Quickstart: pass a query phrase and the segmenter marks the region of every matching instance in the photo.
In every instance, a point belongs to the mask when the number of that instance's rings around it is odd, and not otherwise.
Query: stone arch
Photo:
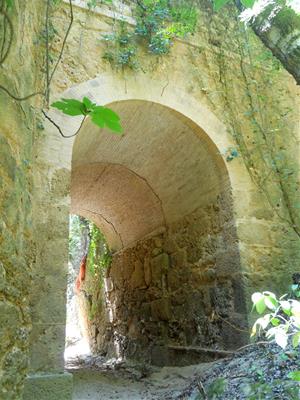
[[[159,263],[171,263],[174,272],[180,263],[184,263],[190,274],[187,285],[192,283],[201,289],[194,298],[185,301],[183,305],[174,305],[174,298],[181,298],[174,294],[168,297],[165,304],[165,294],[159,299],[149,299],[151,312],[156,313],[160,310],[165,310],[165,314],[155,317],[164,319],[161,323],[166,325],[169,307],[183,307],[181,312],[185,315],[186,309],[194,311],[197,303],[202,304],[202,309],[213,310],[216,297],[221,296],[229,298],[231,303],[225,305],[232,308],[235,321],[245,322],[244,298],[241,279],[239,275],[241,268],[235,223],[243,216],[238,207],[240,198],[237,186],[244,193],[251,185],[242,164],[238,159],[233,163],[224,163],[221,153],[234,144],[224,125],[202,104],[180,88],[162,81],[150,81],[141,74],[127,79],[110,74],[103,75],[70,89],[57,97],[70,98],[80,98],[87,96],[99,104],[115,107],[137,102],[153,105],[166,113],[193,134],[194,140],[199,140],[210,155],[214,166],[216,187],[226,192],[226,197],[215,196],[216,203],[209,205],[210,197],[207,197],[206,207],[218,210],[218,227],[223,226],[222,233],[213,238],[207,231],[208,242],[204,245],[208,249],[223,243],[224,247],[210,260],[195,262],[200,253],[195,250],[197,246],[191,243],[188,259],[185,247],[189,246],[187,237],[191,232],[195,237],[202,232],[196,230],[189,232],[185,228],[193,220],[206,219],[200,208],[196,217],[188,203],[180,203],[185,205],[186,213],[181,226],[167,195],[161,209],[159,221],[169,220],[165,230],[162,223],[154,224],[156,228],[136,235],[131,242],[127,243],[122,251],[116,254],[115,263],[111,269],[113,275],[117,270],[121,270],[134,292],[140,266],[150,269]],[[42,214],[51,220],[51,228],[66,226],[71,199],[67,196],[68,186],[67,172],[72,170],[72,152],[90,128],[88,120],[77,138],[63,139],[52,124],[45,122],[46,133],[39,151],[39,162],[44,168],[43,178],[52,191],[52,182],[59,183],[59,194],[53,192],[49,201],[47,191],[37,204]],[[48,304],[51,298],[56,299],[57,308],[61,305],[60,313],[56,318],[60,320],[63,329],[65,312],[64,293],[66,287],[65,272],[61,271],[60,296],[58,302],[56,286],[49,285]],[[49,115],[63,130],[66,135],[74,133],[80,124],[80,119],[67,117],[51,109]],[[112,171],[120,164],[124,167],[122,160],[94,159],[88,157],[84,163],[86,168],[102,168],[104,164]],[[135,335],[142,327],[136,327],[136,318],[131,316],[127,334],[128,342],[127,354],[132,356],[131,345],[139,349],[140,343],[135,346]],[[235,333],[223,324],[222,329],[224,333],[220,346],[233,347],[241,343],[241,338],[236,339]],[[48,365],[62,365],[62,357],[63,337],[57,337],[57,347],[49,356]],[[32,345],[31,353],[33,357],[44,345],[45,341],[38,328],[34,331],[38,338]],[[111,235],[115,249],[122,249],[122,244],[107,223],[107,235]],[[141,260],[133,260],[131,250],[132,246],[140,252],[147,265],[142,265]],[[120,314],[115,314],[114,319],[125,313],[120,303],[114,303],[112,308]],[[130,165],[125,165],[128,179],[136,173],[144,177]],[[148,240],[152,249],[143,253],[142,244],[138,239]],[[153,191],[146,196],[150,203],[150,197],[162,196],[152,182]],[[175,232],[182,239],[179,248],[169,235]],[[190,318],[189,330],[191,334],[190,340],[196,331],[195,321]],[[83,160],[78,159],[73,165],[73,172],[79,170]],[[89,214],[90,219],[98,218],[99,225],[104,226],[104,219],[94,214]],[[118,302],[130,302],[131,298],[123,298],[113,293]],[[55,279],[62,261],[61,256],[55,265]],[[230,209],[230,218],[221,212],[224,206]],[[130,261],[131,269],[126,268],[122,254]],[[217,285],[215,272],[210,270],[210,266],[216,264],[218,284]],[[43,366],[44,359],[40,358],[38,368],[48,369]],[[67,262],[67,241],[65,237],[64,248]],[[209,320],[203,313],[202,326]],[[165,278],[174,283],[174,274]],[[158,254],[155,246],[160,242],[160,249]],[[55,239],[62,244],[63,236]],[[112,134],[102,135],[112,140]],[[51,199],[51,211],[46,209]],[[104,215],[109,223],[115,223]],[[213,222],[210,229],[216,229]],[[94,208],[88,212],[98,212]],[[45,258],[48,254],[42,249]],[[209,337],[208,331],[203,337]],[[160,348],[156,354],[162,353]],[[216,190],[214,194],[221,193]],[[131,276],[126,278],[128,272]]]
[[[98,335],[93,337],[94,349],[104,354],[118,355],[134,358],[150,358],[154,364],[166,364],[181,363],[180,343],[190,346],[203,346],[218,345],[224,348],[231,348],[244,342],[242,336],[219,326],[220,320],[211,322],[205,307],[212,313],[220,307],[224,307],[226,315],[235,313],[242,324],[246,317],[238,313],[243,307],[241,302],[238,310],[234,310],[236,298],[241,295],[242,289],[236,278],[241,269],[232,201],[232,190],[229,171],[218,147],[225,142],[214,143],[211,138],[199,125],[176,109],[160,102],[135,97],[105,103],[120,115],[125,130],[122,136],[114,135],[104,129],[100,129],[87,119],[73,143],[72,156],[71,207],[72,212],[88,217],[101,227],[115,255],[106,278],[109,282],[106,294],[110,317],[90,330]],[[208,113],[207,118],[222,132],[222,126]],[[96,95],[90,91],[76,97],[86,95],[98,103]],[[189,354],[184,356],[187,363],[194,361],[195,354]],[[158,328],[157,334],[150,333],[153,322]],[[180,292],[183,304],[176,304]],[[111,351],[114,346],[119,349],[117,354]]]
[[[211,200],[222,191],[229,190],[228,174],[224,162],[217,149],[204,132],[193,122],[176,111],[154,102],[133,100],[110,103],[110,107],[119,113],[124,124],[124,134],[120,137],[99,129],[89,121],[85,123],[75,141],[73,149],[71,197],[72,201],[72,211],[95,220],[103,229],[111,246],[116,249],[123,248],[157,232],[166,229],[168,225],[191,213]]]

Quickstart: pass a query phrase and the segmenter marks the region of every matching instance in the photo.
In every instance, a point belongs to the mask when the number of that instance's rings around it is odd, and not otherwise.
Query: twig
[[[50,4],[50,0],[47,0],[46,11],[45,31],[46,33],[46,83],[45,98],[47,106],[49,107],[49,103],[50,85],[50,81],[49,76],[50,78],[49,71],[49,14]]]
[[[274,339],[273,341],[260,341],[255,343],[251,343],[243,346],[235,350],[235,352],[239,352],[245,349],[246,348],[252,347],[253,346],[265,344],[269,344],[274,343]]]
[[[36,96],[39,95],[43,96],[47,98],[47,94],[49,91],[49,87],[53,78],[55,72],[61,59],[68,36],[74,19],[73,15],[73,11],[72,0],[69,0],[70,10],[70,23],[63,41],[62,47],[57,61],[55,66],[48,80],[48,76],[47,69],[47,65],[49,62],[47,55],[46,66],[47,79],[46,82],[46,87],[45,91],[38,91],[22,97],[17,96],[11,93],[7,88],[0,84],[0,90],[4,91],[8,96],[17,101],[24,101]],[[13,34],[13,26],[6,12],[1,8],[0,13],[2,13],[7,19],[11,25],[12,33],[10,40],[10,43],[6,52],[5,57],[2,57],[0,64],[1,65],[8,55],[11,46]],[[47,43],[48,28],[48,24],[47,22],[46,35],[46,41]],[[58,126],[56,126],[60,131],[60,132],[63,137],[72,137],[70,136],[64,136]],[[47,46],[46,44],[46,52],[48,55],[49,47],[47,51]],[[49,0],[48,0],[47,5],[47,11],[48,9]],[[55,125],[54,121],[50,121],[54,124]]]
[[[72,0],[69,0],[70,14],[70,22],[64,38],[59,56],[52,72],[50,76],[49,82],[49,86],[52,80],[57,68],[62,57],[66,42],[68,37],[74,20],[73,9]]]
[[[204,400],[208,400],[208,397],[204,387],[200,379],[197,382],[197,386],[200,393],[204,396]]]
[[[79,132],[82,127],[84,122],[86,118],[86,116],[83,118],[79,127],[75,133],[69,136],[64,134],[58,124],[47,115],[43,109],[42,112],[46,119],[47,119],[56,127],[60,134],[63,138],[70,138],[76,136]]]
[[[240,328],[233,324],[228,321],[222,317],[215,311],[214,312],[218,319],[222,320],[224,322],[231,327],[237,331],[242,332],[244,332],[249,334],[249,330],[244,329]]]
[[[26,96],[22,97],[15,96],[15,95],[11,93],[8,89],[0,84],[0,90],[4,91],[5,92],[13,99],[17,101],[23,101],[35,96],[40,95],[45,95],[45,93],[40,91],[32,93]]]
[[[7,49],[3,56],[1,55],[0,64],[1,65],[2,65],[8,56],[11,48],[13,36],[14,34],[13,25],[11,20],[7,13],[4,9],[1,9],[0,12],[4,17],[4,21],[8,22],[9,27],[10,31],[10,35],[9,40],[7,47]],[[3,52],[5,40],[6,35],[5,36],[5,30],[4,33],[2,49],[1,53]]]

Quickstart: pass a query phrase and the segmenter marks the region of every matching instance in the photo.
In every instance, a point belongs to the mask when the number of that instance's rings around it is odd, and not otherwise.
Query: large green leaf
[[[119,116],[113,111],[111,109],[101,106],[96,106],[91,113],[91,118],[93,122],[97,125],[102,128],[106,126],[110,129],[116,133],[121,133],[122,129]]]
[[[82,103],[83,101],[83,103],[86,108],[87,112],[89,112],[93,110],[95,108],[96,104],[92,102],[89,98],[85,97],[84,96]]]
[[[82,102],[78,100],[74,99],[63,99],[52,104],[52,107],[54,107],[66,114],[70,116],[75,116],[82,115],[87,116],[88,114],[91,118],[92,122],[101,128],[107,127],[112,131],[118,134],[122,132],[122,129],[119,116],[112,110],[108,108],[102,106],[98,106],[94,103],[88,98],[84,96]]]
[[[250,8],[253,7],[254,4],[256,0],[241,0],[242,5],[246,8]]]
[[[62,101],[58,101],[51,104],[52,107],[56,108],[64,113],[64,114],[72,116],[85,115],[86,115],[86,111],[83,103],[78,100],[74,99],[62,99]]]
[[[231,0],[214,0],[213,3],[213,7],[215,11],[218,11]]]

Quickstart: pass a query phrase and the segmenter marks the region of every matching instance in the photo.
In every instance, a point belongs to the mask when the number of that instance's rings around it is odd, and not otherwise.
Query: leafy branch
[[[261,315],[265,313],[265,315],[257,319],[253,326],[251,337],[258,335],[263,331],[268,339],[274,339],[277,344],[284,349],[288,344],[289,339],[291,339],[293,347],[297,347],[300,343],[300,301],[296,299],[292,298],[287,299],[287,293],[278,299],[274,293],[266,291],[264,292],[257,292],[252,295],[252,301],[257,312]],[[294,284],[291,288],[295,297],[300,299],[300,289],[298,284]],[[270,311],[266,313],[265,311]]]
[[[101,128],[106,128],[110,129],[114,133],[118,134],[122,133],[122,129],[119,116],[112,110],[103,106],[98,105],[94,103],[88,98],[84,97],[82,101],[74,99],[64,99],[55,102],[50,105],[59,110],[65,114],[71,116],[78,116],[83,115],[84,117],[81,123],[80,127],[74,135],[68,136],[63,135],[63,137],[70,137],[74,136],[78,133],[86,118],[89,116],[94,124]],[[52,119],[47,118],[52,122]],[[55,124],[56,128],[58,126]],[[61,135],[63,133],[60,131]]]

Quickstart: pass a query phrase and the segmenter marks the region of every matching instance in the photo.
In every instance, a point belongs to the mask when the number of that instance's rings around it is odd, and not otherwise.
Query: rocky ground
[[[166,367],[162,368],[113,360],[106,361],[100,357],[86,357],[81,359],[77,358],[69,361],[67,369],[74,374],[74,400],[100,400],[104,399],[125,400],[148,400],[152,399],[169,400],[211,400],[215,399],[232,400],[237,399],[262,400],[300,400],[300,384],[288,378],[288,372],[300,369],[300,357],[299,350],[289,349],[283,352],[277,345],[261,345],[259,346],[252,346],[226,359],[220,361],[184,367]]]
[[[198,376],[193,382],[188,390],[184,391],[177,399],[183,400],[186,399],[192,400],[197,399],[218,399],[231,400],[235,399],[244,400],[300,400],[300,384],[291,380],[288,375],[291,371],[300,370],[300,353],[299,348],[296,350],[290,348],[284,351],[276,345],[267,345],[251,346],[222,361],[215,362],[206,370],[204,374]]]
[[[73,400],[124,400],[177,399],[183,391],[188,391],[189,387],[197,375],[204,373],[207,364],[183,367],[167,367],[161,368],[143,365],[114,362],[105,363],[99,358],[91,358],[80,364],[76,363],[68,366],[69,371],[74,375],[74,391]]]

